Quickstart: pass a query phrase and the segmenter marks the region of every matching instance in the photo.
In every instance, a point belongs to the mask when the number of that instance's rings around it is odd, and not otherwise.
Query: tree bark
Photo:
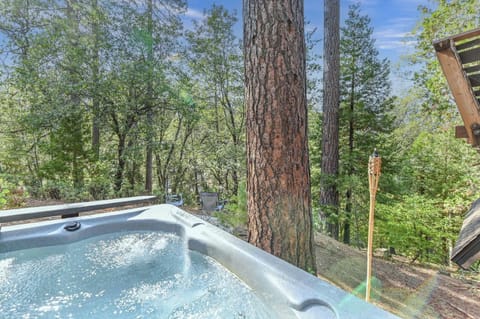
[[[64,120],[64,125],[68,126],[67,133],[65,137],[69,142],[68,148],[70,149],[72,161],[72,176],[74,188],[78,190],[82,188],[84,184],[84,177],[83,166],[80,161],[84,154],[82,132],[82,123],[81,98],[80,93],[71,89],[67,91],[70,107],[69,113]],[[67,79],[68,83],[67,87],[75,87],[80,80],[77,74],[81,73],[81,63],[78,56],[80,49],[77,38],[80,34],[80,26],[79,19],[76,15],[77,0],[68,0],[66,3],[66,12],[68,24],[67,28],[68,46],[65,53],[65,61],[69,62]]]
[[[117,194],[119,193],[122,187],[123,181],[124,170],[125,168],[126,162],[124,158],[126,135],[121,134],[123,135],[118,135],[118,140],[119,138],[117,149],[117,160],[118,162],[116,171],[115,176],[114,185],[114,189]]]
[[[247,174],[249,242],[299,267],[312,272],[316,271],[313,245],[309,164],[307,137],[306,70],[305,59],[303,0],[244,0],[245,99],[247,110]]]
[[[147,49],[147,59],[149,75],[147,85],[147,130],[146,152],[145,193],[152,194],[153,174],[153,104],[153,66],[154,62],[153,49],[153,40],[154,36],[153,31],[153,0],[147,0],[147,28],[150,39],[149,38]]]
[[[354,149],[355,119],[355,95],[356,83],[355,81],[356,77],[355,71],[352,76],[350,87],[349,117],[348,119],[349,125],[349,159],[347,164],[348,166],[348,176],[351,177],[354,175],[353,153]],[[353,193],[353,189],[352,185],[348,185],[348,188],[346,194],[346,198],[345,219],[343,227],[343,242],[346,244],[350,244],[350,228],[352,212],[353,205],[352,201]],[[354,65],[355,59],[352,64]]]
[[[339,84],[340,65],[339,42],[339,0],[330,0],[324,2],[324,44],[323,113],[322,143],[321,182],[320,202],[322,214],[326,220],[327,226],[327,232],[333,237],[337,239],[339,235],[338,218],[338,213],[339,197],[336,182],[338,177],[339,165],[339,99],[340,95]]]
[[[100,50],[100,41],[99,18],[98,14],[99,10],[98,5],[98,0],[92,0],[92,10],[94,14],[92,21],[92,34],[94,43],[93,47],[92,66],[92,111],[93,115],[92,122],[92,150],[95,157],[95,161],[99,159],[100,151],[100,127],[101,123],[100,116],[100,98],[98,90],[99,86],[99,82]]]

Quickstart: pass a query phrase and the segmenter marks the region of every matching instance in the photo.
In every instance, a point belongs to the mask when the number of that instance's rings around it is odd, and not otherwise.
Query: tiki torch
[[[369,181],[370,201],[369,220],[368,235],[367,260],[367,268],[366,291],[365,299],[368,303],[370,301],[371,281],[372,266],[373,254],[373,243],[374,221],[374,214],[376,193],[378,188],[378,183],[380,175],[381,165],[381,158],[378,153],[376,148],[373,153],[369,158],[368,167],[368,177]]]

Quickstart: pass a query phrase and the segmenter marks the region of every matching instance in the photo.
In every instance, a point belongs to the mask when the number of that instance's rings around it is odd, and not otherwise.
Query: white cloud
[[[393,49],[403,50],[411,48],[416,44],[415,39],[411,37],[409,31],[399,31],[394,28],[389,28],[374,32],[373,36],[376,40],[376,44],[379,49],[384,50],[395,50]]]
[[[186,12],[183,14],[187,17],[194,19],[202,20],[205,16],[203,12],[195,9],[189,8],[188,8]]]
[[[378,1],[379,0],[350,0],[349,3],[353,4],[360,3],[362,7],[370,6],[374,6],[377,5]]]
[[[415,11],[419,5],[428,5],[429,3],[429,1],[421,0],[394,0],[395,3],[399,5],[406,6],[411,6]]]
[[[383,39],[381,40],[376,42],[379,49],[386,50],[400,50],[400,49],[404,50],[408,50],[409,48],[413,48],[416,42],[415,41],[399,40],[393,40]]]
[[[405,32],[399,31],[396,29],[388,28],[390,29],[386,29],[374,32],[373,37],[377,39],[382,39],[386,38],[400,39],[405,38],[408,36],[408,32]]]
[[[411,48],[415,45],[415,41],[410,34],[412,26],[416,19],[405,17],[398,18],[392,19],[386,23],[387,27],[377,29],[372,36],[376,39],[377,48],[384,50],[390,50],[399,49],[399,50]]]

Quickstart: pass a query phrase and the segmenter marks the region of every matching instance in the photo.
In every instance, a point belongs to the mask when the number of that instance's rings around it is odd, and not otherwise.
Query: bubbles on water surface
[[[14,262],[14,258],[5,258],[7,259],[0,260],[0,285],[4,284],[4,283],[8,280],[11,266]]]
[[[0,293],[0,312],[5,319],[16,318],[146,318],[171,319],[188,318],[195,319],[226,318],[270,318],[274,317],[248,288],[211,258],[186,250],[185,244],[178,235],[155,232],[138,232],[112,234],[86,240],[65,246],[40,248],[0,254],[0,281],[3,286]],[[1,276],[8,272],[8,280]]]
[[[86,256],[91,262],[101,267],[111,269],[121,267],[126,267],[141,262],[147,262],[161,255],[161,251],[165,249],[170,241],[179,241],[179,237],[172,234],[165,234],[161,237],[156,236],[156,233],[148,233],[140,235],[137,233],[123,236],[116,240],[101,240],[96,243],[91,245],[91,251],[87,251]]]

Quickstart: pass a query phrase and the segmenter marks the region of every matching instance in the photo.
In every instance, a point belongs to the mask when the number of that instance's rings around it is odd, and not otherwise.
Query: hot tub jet
[[[79,222],[74,222],[70,223],[64,226],[64,228],[65,230],[70,232],[75,231],[81,228],[81,223]]]

